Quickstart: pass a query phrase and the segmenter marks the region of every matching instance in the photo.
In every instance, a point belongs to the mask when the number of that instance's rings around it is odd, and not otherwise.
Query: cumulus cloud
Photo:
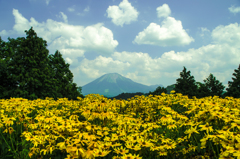
[[[58,17],[63,19],[65,23],[68,23],[67,16],[62,12],[60,12],[60,15],[55,15]]]
[[[85,73],[88,77],[93,78],[99,77],[100,75],[100,73],[105,70],[108,72],[120,72],[128,68],[131,65],[127,62],[123,62],[118,60],[114,60],[110,57],[104,57],[100,55],[96,59],[92,60],[84,59],[81,63],[81,65],[78,69]],[[101,69],[101,72],[100,71]]]
[[[179,73],[183,70],[183,66],[190,70],[196,81],[201,82],[205,79],[212,73],[220,82],[227,83],[231,78],[234,71],[232,68],[238,69],[240,56],[239,43],[240,28],[237,23],[224,26],[217,26],[211,33],[212,39],[214,44],[210,44],[196,49],[190,49],[187,51],[178,52],[172,51],[165,52],[158,58],[151,58],[148,53],[136,52],[114,52],[115,48],[119,43],[113,39],[113,35],[112,31],[105,27],[100,23],[86,27],[70,25],[66,23],[56,21],[49,19],[46,22],[40,23],[33,18],[29,21],[24,17],[14,8],[13,13],[15,20],[15,24],[12,31],[1,30],[0,36],[7,36],[13,35],[26,36],[24,30],[29,30],[32,25],[38,36],[44,39],[50,44],[48,48],[50,53],[54,53],[58,49],[67,63],[76,69],[71,69],[74,75],[74,79],[83,79],[85,73],[91,79],[95,79],[106,73],[117,72],[131,79],[136,82],[149,85],[158,83],[166,86],[170,83],[176,83],[176,79],[180,77]],[[162,23],[161,26],[155,23],[151,23],[147,28],[136,36],[135,42],[139,44],[147,44],[163,46],[185,45],[194,40],[189,36],[183,28],[181,22],[171,17],[167,17]],[[87,59],[83,56],[87,51],[98,51],[101,55],[92,60]],[[207,28],[201,28],[203,33],[210,32]],[[84,58],[80,63],[77,59],[79,57]],[[110,57],[102,57],[107,54]],[[229,85],[224,84],[225,88]],[[85,82],[89,82],[88,78]]]
[[[212,36],[213,42],[218,44],[225,43],[226,43],[236,48],[240,48],[240,44],[239,46],[240,40],[240,26],[238,26],[238,23],[233,23],[235,24],[230,24],[226,26],[221,25],[215,28],[212,32]]]
[[[157,8],[156,11],[157,9],[157,14],[158,18],[164,17],[164,18],[168,17],[171,13],[171,11],[168,5],[167,4],[163,4],[163,5]]]
[[[162,27],[159,25],[155,23],[150,23],[150,25],[136,36],[133,42],[134,43],[141,44],[145,44],[163,46],[172,46],[187,45],[191,43],[194,39],[188,35],[184,29],[183,29],[181,21],[176,20],[172,17],[167,17],[162,23]]]
[[[115,25],[120,26],[122,27],[124,23],[125,24],[129,24],[134,21],[137,21],[138,14],[139,14],[135,8],[130,5],[132,4],[127,1],[129,0],[124,0],[118,5],[120,6],[109,6],[107,10],[108,16],[108,18],[112,18],[112,21]]]
[[[227,80],[231,80],[231,78],[233,71],[233,67],[238,67],[239,63],[240,56],[240,52],[238,48],[233,48],[226,44],[218,44],[214,45],[210,44],[196,49],[190,49],[185,52],[179,52],[171,51],[163,53],[161,57],[155,58],[150,57],[148,53],[136,52],[129,52],[125,51],[121,52],[115,52],[109,58],[100,56],[93,60],[84,59],[79,67],[79,71],[83,72],[90,78],[95,79],[102,75],[106,73],[114,72],[118,72],[126,77],[131,79],[136,82],[141,83],[148,85],[159,83],[165,86],[170,83],[176,83],[176,79],[180,77],[179,73],[182,72],[184,65],[187,69],[187,71],[191,70],[191,75],[194,76],[195,81],[203,83],[203,82],[211,73],[221,82],[227,83]],[[229,85],[225,84],[224,86],[226,87]],[[151,77],[151,80],[148,78]]]
[[[32,16],[29,21],[19,13],[18,9],[13,9],[13,13],[15,20],[15,24],[12,30],[9,31],[3,30],[0,33],[1,36],[17,35],[22,36],[26,36],[25,30],[29,30],[32,26],[34,31],[37,33],[38,37],[42,38],[48,42],[48,49],[50,53],[54,54],[56,50],[60,51],[63,56],[67,61],[75,66],[77,62],[76,57],[84,57],[84,53],[87,51],[95,51],[100,54],[104,55],[108,55],[112,53],[117,45],[119,45],[117,41],[113,39],[113,34],[111,30],[105,27],[100,23],[93,25],[87,27],[70,25],[65,23],[59,22],[49,19],[45,22],[41,23],[37,22]],[[60,14],[64,17],[63,13]]]
[[[62,45],[71,47],[76,48],[82,49],[86,51],[96,51],[97,53],[110,54],[118,44],[118,42],[117,41],[113,39],[113,33],[109,29],[104,27],[102,23],[99,23],[95,25],[89,26],[85,28],[80,26],[73,26],[59,23],[51,21],[50,23],[53,25],[58,26],[56,27],[47,28],[51,34],[49,35],[62,35],[60,38],[56,39],[52,42],[51,47],[56,48],[60,48]]]
[[[200,36],[203,37],[204,37],[206,33],[210,33],[210,30],[206,29],[208,28],[203,27],[199,28],[201,29],[201,33]]]
[[[235,14],[240,12],[240,7],[238,7],[232,6],[228,8],[230,12]]]
[[[129,78],[136,82],[141,83],[148,85],[159,83],[165,86],[169,85],[169,83],[176,83],[176,79],[180,77],[180,72],[182,72],[184,65],[187,69],[187,71],[191,71],[191,75],[194,76],[195,81],[198,82],[205,83],[202,81],[209,77],[210,73],[211,73],[225,86],[225,90],[228,86],[228,81],[232,81],[232,74],[234,73],[234,69],[237,69],[239,65],[240,53],[239,47],[232,43],[231,39],[240,33],[239,28],[237,24],[231,24],[227,26],[219,26],[215,28],[212,32],[212,37],[217,43],[203,46],[197,49],[192,48],[187,51],[176,52],[172,50],[172,51],[165,52],[158,58],[154,58],[150,57],[148,53],[136,52],[129,52],[125,51],[121,52],[114,52],[111,57],[105,58],[100,56],[93,60],[84,59],[84,64],[79,67],[79,71],[83,72],[93,79],[95,79],[104,74],[112,72],[117,72],[128,78]],[[210,32],[207,28],[202,28],[203,32],[204,31]],[[239,43],[240,39],[234,39],[237,41],[234,43]],[[87,71],[96,72],[94,74]],[[224,38],[220,38],[222,34]],[[151,77],[151,80],[148,78]]]

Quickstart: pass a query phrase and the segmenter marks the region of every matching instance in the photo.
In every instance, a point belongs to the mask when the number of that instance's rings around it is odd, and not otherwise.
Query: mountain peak
[[[148,86],[135,82],[130,79],[123,76],[117,73],[109,73],[104,75],[103,75],[93,81],[82,87],[82,91],[83,95],[92,94],[98,94],[103,95],[109,97],[113,97],[118,95],[122,93],[133,93],[137,92],[148,93],[149,91],[153,91],[155,90],[157,86]]]
[[[106,74],[100,77],[99,81],[98,82],[98,83],[104,81],[105,80],[110,83],[117,83],[116,80],[118,79],[122,80],[120,79],[126,78],[121,75],[117,73],[109,73],[107,74]]]

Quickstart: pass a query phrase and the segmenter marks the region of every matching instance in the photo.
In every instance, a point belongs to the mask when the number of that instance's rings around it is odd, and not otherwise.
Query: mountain
[[[124,77],[117,73],[108,73],[87,84],[83,86],[82,87],[82,94],[85,96],[89,94],[98,94],[103,95],[107,97],[113,97],[118,95],[122,93],[134,93],[136,92],[149,93],[149,91],[153,91],[159,86],[164,87],[161,85],[154,85],[148,86],[135,82],[128,78]]]

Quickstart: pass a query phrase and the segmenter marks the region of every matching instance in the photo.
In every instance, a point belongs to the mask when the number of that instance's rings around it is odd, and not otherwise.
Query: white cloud
[[[63,19],[65,23],[68,23],[67,16],[62,12],[60,12],[60,15],[55,15],[58,17]]]
[[[101,55],[96,58],[97,59],[92,60],[84,59],[81,63],[81,65],[78,69],[85,73],[89,78],[95,78],[100,76],[100,69],[102,73],[103,72],[105,71],[108,72],[120,72],[128,68],[131,65],[127,62],[123,62],[118,60],[114,60],[110,57],[102,57]]]
[[[205,33],[210,33],[210,30],[206,29],[208,28],[202,27],[201,28],[201,32],[200,36],[203,37],[205,36]]]
[[[163,4],[163,5],[157,8],[156,11],[157,9],[157,14],[158,18],[164,17],[164,18],[168,17],[171,13],[171,11],[168,5],[167,4]]]
[[[85,12],[89,12],[90,9],[89,6],[85,8],[84,11]]]
[[[240,12],[240,7],[236,7],[232,6],[228,8],[230,12],[235,14]]]
[[[236,48],[240,48],[240,44],[239,46],[240,40],[240,26],[238,26],[238,23],[233,23],[235,24],[230,24],[226,26],[221,25],[215,28],[212,32],[212,36],[213,42],[219,44],[226,43]]]
[[[46,4],[48,5],[50,1],[51,0],[46,0]]]
[[[237,23],[224,26],[217,26],[211,33],[214,44],[210,44],[196,49],[190,49],[184,52],[169,51],[164,53],[158,58],[151,58],[148,53],[136,52],[113,52],[118,43],[113,37],[113,33],[101,23],[85,27],[71,25],[49,19],[44,23],[40,23],[31,17],[29,21],[24,17],[16,9],[12,9],[15,20],[15,24],[12,30],[8,31],[4,30],[0,31],[0,35],[7,37],[11,35],[26,36],[24,30],[29,30],[32,25],[38,36],[47,41],[49,45],[48,50],[53,54],[58,49],[67,63],[74,67],[71,71],[77,84],[81,83],[80,79],[88,83],[90,79],[95,79],[106,73],[117,72],[131,79],[136,82],[149,85],[158,83],[166,86],[170,83],[176,83],[176,79],[180,77],[179,73],[183,70],[183,66],[190,70],[196,81],[201,82],[208,77],[211,72],[220,82],[226,83],[223,86],[228,87],[227,82],[232,80],[233,68],[237,69],[240,62],[240,52],[239,48],[240,38],[240,28]],[[194,40],[188,36],[182,26],[181,21],[177,21],[171,17],[167,17],[164,21],[161,26],[154,23],[152,23],[134,39],[141,44],[146,43],[163,46],[180,45],[185,45]],[[94,59],[90,60],[84,58],[85,51],[98,51],[102,54]],[[202,28],[203,33],[211,32],[206,28]],[[85,59],[79,62],[76,58],[82,57]],[[84,78],[84,73],[90,78]],[[111,57],[102,57],[106,55]]]
[[[38,23],[35,19],[31,17],[29,21],[24,17],[15,9],[13,9],[13,13],[15,20],[15,24],[12,31],[2,30],[0,36],[6,36],[13,35],[26,36],[25,30],[29,30],[32,26],[34,31],[37,33],[38,37],[42,38],[48,42],[48,49],[50,53],[54,54],[56,50],[60,51],[66,60],[73,65],[76,65],[78,62],[76,57],[84,57],[84,53],[87,51],[95,51],[100,54],[107,55],[111,54],[114,50],[118,43],[117,41],[113,39],[113,35],[112,31],[105,27],[100,23],[90,26],[85,27],[81,26],[75,26],[60,22],[49,19],[44,23]],[[64,14],[61,15],[64,17]]]
[[[191,37],[190,38],[184,29],[183,29],[181,21],[176,20],[172,17],[167,17],[162,23],[162,28],[161,26],[156,24],[157,23],[150,23],[150,25],[136,36],[133,42],[134,43],[141,44],[145,44],[163,46],[172,46],[187,45],[191,43],[191,42],[195,40]]]
[[[72,7],[69,7],[68,10],[70,12],[74,12],[76,10]]]
[[[129,0],[124,0],[118,5],[120,6],[109,6],[107,10],[108,16],[108,18],[112,18],[112,21],[115,25],[120,26],[122,27],[124,23],[125,24],[129,24],[134,21],[137,21],[138,14],[139,14],[135,8],[130,5],[132,4],[127,1]]]
[[[17,12],[19,11],[15,9],[13,9],[13,12],[12,12],[14,16],[15,20],[15,24],[16,23],[14,27],[13,26],[14,30],[15,30],[19,32],[23,33],[25,28],[30,28],[30,25],[27,19],[23,17],[21,13]],[[29,20],[33,21],[31,22],[35,24],[35,22],[34,18],[30,17],[32,18]]]
[[[184,51],[180,52],[171,51],[163,53],[161,57],[155,58],[150,57],[148,53],[136,52],[129,52],[125,51],[121,52],[115,52],[109,58],[101,57],[100,56],[93,60],[84,60],[84,64],[79,67],[79,71],[81,71],[88,75],[90,78],[95,79],[102,75],[106,73],[117,72],[128,78],[129,78],[136,82],[141,83],[148,85],[157,84],[161,84],[166,87],[170,83],[175,84],[177,78],[180,78],[180,72],[182,72],[184,66],[190,71],[196,82],[204,83],[203,81],[212,73],[216,79],[220,81],[225,87],[225,91],[228,86],[228,81],[232,81],[234,70],[238,68],[240,61],[240,52],[239,47],[232,43],[232,41],[227,40],[223,41],[223,39],[231,39],[231,37],[236,36],[240,33],[239,27],[235,24],[231,24],[227,26],[222,26],[216,27],[212,32],[212,36],[214,40],[219,39],[216,44],[211,44],[195,49],[192,48],[185,52]],[[202,28],[202,31],[209,32],[208,28]],[[240,43],[240,39],[236,39],[235,43]],[[221,35],[224,37],[221,39]],[[90,71],[91,73],[87,72]]]
[[[176,79],[180,77],[180,72],[182,72],[184,65],[187,69],[187,71],[191,71],[191,75],[194,76],[195,81],[203,83],[203,81],[212,73],[221,83],[225,82],[224,83],[225,88],[228,87],[227,81],[231,80],[232,74],[234,70],[231,68],[238,68],[240,56],[240,50],[232,47],[226,44],[221,44],[211,45],[212,44],[195,49],[190,49],[185,52],[179,52],[171,51],[163,53],[161,57],[157,58],[151,58],[148,53],[136,52],[129,52],[125,51],[121,52],[115,52],[108,58],[100,56],[93,60],[84,59],[79,69],[81,71],[85,73],[90,79],[95,79],[102,75],[106,73],[117,72],[134,81],[139,83],[143,83],[147,85],[155,84],[157,83],[162,84],[166,87],[170,83],[176,83]]]
[[[85,13],[77,13],[77,15],[82,16],[83,16],[88,12],[90,11],[90,7],[88,6],[82,11]]]

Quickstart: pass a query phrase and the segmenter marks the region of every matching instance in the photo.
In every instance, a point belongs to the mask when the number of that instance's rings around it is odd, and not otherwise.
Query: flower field
[[[198,99],[191,99],[178,93],[175,95],[173,90],[170,95],[162,93],[162,96],[137,96],[128,100],[111,100],[97,94],[92,94],[88,95],[83,99],[78,97],[79,101],[68,101],[67,98],[62,98],[55,102],[52,98],[40,99],[32,101],[20,98],[0,99],[0,143],[1,147],[0,158],[5,158],[26,159],[30,158],[39,159],[88,159],[92,158],[117,159],[177,159],[212,158],[228,159],[235,158],[240,159],[240,100],[232,97],[227,97],[227,99],[222,99],[217,96]]]

